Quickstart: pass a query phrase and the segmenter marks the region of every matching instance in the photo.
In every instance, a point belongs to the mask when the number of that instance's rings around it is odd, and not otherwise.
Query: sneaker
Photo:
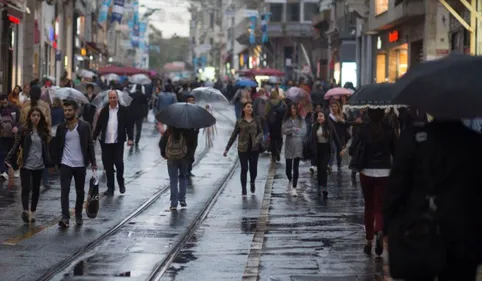
[[[1,174],[0,175],[3,179],[8,180],[8,178],[9,178],[7,173],[5,172],[4,172]]]
[[[293,183],[289,182],[286,188],[286,191],[289,193],[291,193],[292,189],[293,189],[292,184]]]
[[[175,206],[171,206],[170,209],[170,211],[177,211],[177,207]]]
[[[316,167],[315,166],[311,166],[309,169],[310,173],[313,174],[315,173]]]
[[[185,200],[183,200],[179,202],[181,207],[187,207],[187,204]]]
[[[371,241],[367,241],[365,245],[363,250],[366,255],[371,255],[372,249],[372,245]]]
[[[35,218],[35,212],[30,212],[30,221],[31,223],[35,223],[36,219]]]
[[[119,186],[119,190],[121,194],[124,194],[126,192],[126,188],[124,184],[123,184]]]
[[[31,220],[30,212],[28,211],[23,211],[22,214],[22,219],[25,223],[29,223]]]
[[[14,178],[19,178],[20,176],[20,172],[19,171],[15,171],[14,174]]]
[[[296,197],[298,196],[296,189],[297,188],[292,187],[294,188],[291,190],[291,196]]]
[[[242,196],[246,196],[247,194],[247,192],[246,187],[243,187],[242,190]]]
[[[58,224],[60,227],[64,228],[68,228],[69,226],[69,219],[64,219],[66,218],[62,219],[61,219]]]
[[[78,226],[82,226],[83,224],[83,220],[82,216],[76,216],[76,225]]]

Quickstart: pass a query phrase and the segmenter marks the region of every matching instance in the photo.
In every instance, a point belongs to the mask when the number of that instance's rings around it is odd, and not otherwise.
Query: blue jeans
[[[179,201],[185,201],[186,195],[186,188],[188,183],[187,178],[187,171],[188,163],[184,158],[180,160],[167,160],[169,179],[170,177],[170,190],[171,194],[170,198],[172,207],[177,207]]]

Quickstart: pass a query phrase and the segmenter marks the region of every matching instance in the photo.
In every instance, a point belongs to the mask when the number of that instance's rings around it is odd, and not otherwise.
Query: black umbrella
[[[347,107],[355,108],[360,107],[366,107],[381,108],[395,105],[392,102],[394,87],[394,83],[381,83],[379,84],[372,84],[363,86],[358,90],[349,98]]]
[[[162,123],[176,128],[191,129],[196,129],[210,127],[216,123],[215,117],[204,108],[198,105],[191,104],[187,103],[176,103],[171,105],[165,110],[160,111],[156,116],[157,120]]]
[[[428,113],[437,118],[459,119],[460,118],[471,118],[482,116],[482,81],[479,81],[482,70],[482,57],[478,57],[458,54],[453,54],[438,60],[425,62],[411,67],[406,74],[395,83],[394,96],[393,102],[397,104],[406,104]]]

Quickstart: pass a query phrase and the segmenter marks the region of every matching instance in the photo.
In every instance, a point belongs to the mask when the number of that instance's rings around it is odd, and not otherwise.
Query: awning
[[[23,15],[25,11],[25,4],[26,4],[24,0],[0,0],[0,3],[7,5],[8,14],[15,17],[19,19],[23,19]]]

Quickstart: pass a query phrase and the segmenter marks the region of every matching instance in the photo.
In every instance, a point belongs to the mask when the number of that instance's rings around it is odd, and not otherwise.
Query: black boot
[[[246,196],[247,194],[247,190],[245,186],[243,187],[242,188],[242,196]]]
[[[251,193],[255,193],[255,183],[251,183],[250,189],[251,191]]]

